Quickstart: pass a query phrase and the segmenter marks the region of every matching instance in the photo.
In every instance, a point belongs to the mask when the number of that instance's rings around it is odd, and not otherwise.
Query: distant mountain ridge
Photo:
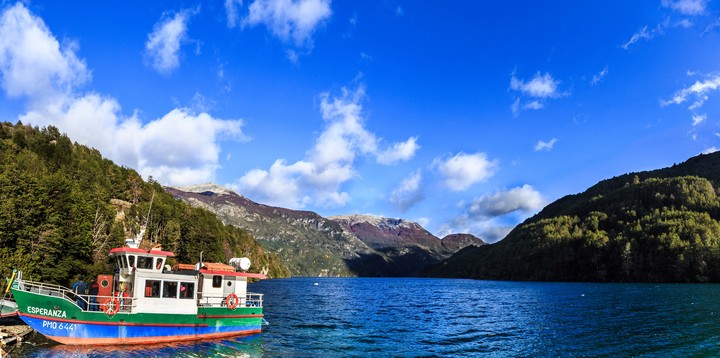
[[[720,282],[720,152],[696,156],[667,168],[627,174],[604,180],[578,194],[568,195],[550,204],[537,214],[516,227],[502,241],[481,247],[464,249],[431,270],[430,275],[448,277],[466,277],[484,279],[574,281],[685,282]]]
[[[168,192],[194,206],[202,207],[214,213],[225,223],[246,229],[265,247],[277,253],[294,276],[417,276],[428,266],[439,262],[468,245],[484,245],[483,241],[471,235],[465,235],[462,240],[452,238],[446,242],[436,237],[416,223],[401,219],[393,219],[364,215],[340,216],[325,218],[313,212],[294,210],[260,204],[214,183],[177,188],[165,188]]]

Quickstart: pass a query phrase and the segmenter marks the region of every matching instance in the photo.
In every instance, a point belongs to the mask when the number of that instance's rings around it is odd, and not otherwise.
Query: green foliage
[[[0,123],[0,236],[0,275],[9,276],[13,267],[22,270],[26,278],[60,284],[68,284],[76,274],[85,277],[113,270],[107,254],[110,249],[123,245],[126,237],[132,237],[144,223],[148,224],[145,240],[153,245],[162,244],[166,250],[175,250],[179,262],[197,262],[201,250],[205,261],[227,262],[230,257],[245,255],[251,258],[255,271],[267,266],[270,276],[278,277],[287,276],[287,271],[275,255],[269,254],[246,232],[240,229],[224,225],[214,216],[205,210],[192,208],[168,194],[156,181],[145,182],[134,170],[118,166],[103,157],[97,150],[73,143],[53,127],[40,129],[18,124]],[[152,199],[152,210],[148,211]]]
[[[494,279],[576,281],[685,282],[720,282],[720,201],[716,189],[720,183],[720,153],[695,157],[682,164],[669,168],[647,172],[629,174],[600,182],[583,193],[564,197],[549,205],[539,213],[514,229],[506,238],[496,244],[464,250],[434,269],[432,275]]]

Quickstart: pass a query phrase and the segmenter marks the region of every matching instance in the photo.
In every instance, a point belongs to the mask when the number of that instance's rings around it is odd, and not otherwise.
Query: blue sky
[[[468,231],[491,243],[500,239],[515,225],[562,196],[579,192],[603,179],[629,172],[661,168],[720,147],[720,10],[716,2],[701,0],[616,1],[577,2],[573,1],[444,1],[219,0],[211,2],[163,1],[141,2],[4,2],[0,19],[0,118],[39,126],[54,125],[77,142],[97,148],[107,157],[169,186],[216,182],[261,203],[314,211],[324,216],[362,213],[417,221],[438,236]]]

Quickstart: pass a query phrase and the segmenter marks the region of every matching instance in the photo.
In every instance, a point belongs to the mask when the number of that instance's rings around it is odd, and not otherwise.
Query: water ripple
[[[139,347],[117,350],[113,347],[103,350],[58,346],[36,338],[16,352],[15,356],[45,357],[50,356],[189,357],[219,356],[223,357],[352,356],[497,356],[720,356],[720,285],[585,284],[579,283],[543,283],[424,279],[296,279],[270,280],[254,284],[252,290],[266,294],[266,317],[271,324],[258,336],[191,344]]]

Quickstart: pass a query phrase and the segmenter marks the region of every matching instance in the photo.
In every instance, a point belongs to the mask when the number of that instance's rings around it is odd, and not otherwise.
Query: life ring
[[[230,293],[226,298],[226,305],[232,310],[236,309],[237,308],[239,304],[239,300],[238,296],[234,293]]]
[[[101,306],[102,310],[109,316],[113,316],[118,310],[120,306],[119,302],[117,298],[108,298]]]

